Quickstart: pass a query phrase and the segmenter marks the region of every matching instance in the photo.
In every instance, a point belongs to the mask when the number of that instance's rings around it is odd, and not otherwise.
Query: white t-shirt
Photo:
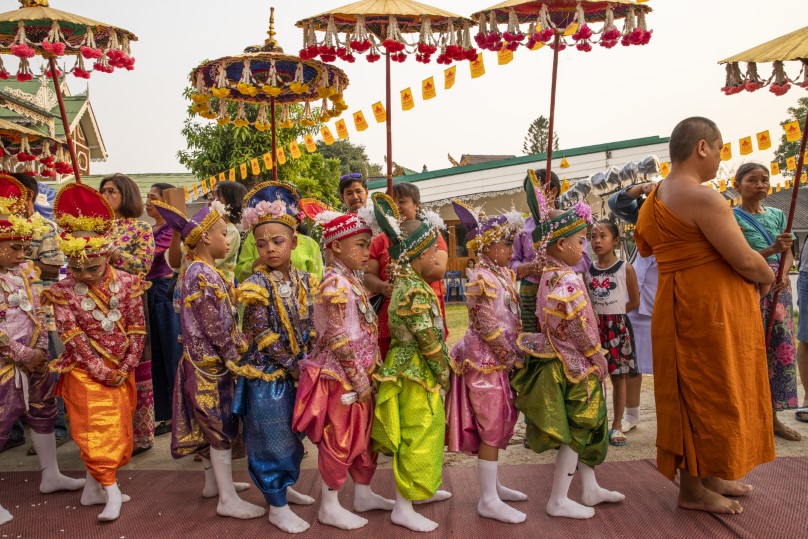
[[[621,259],[608,268],[600,269],[594,261],[584,277],[587,289],[594,312],[599,315],[626,314],[626,307],[628,296],[626,281],[626,263]]]

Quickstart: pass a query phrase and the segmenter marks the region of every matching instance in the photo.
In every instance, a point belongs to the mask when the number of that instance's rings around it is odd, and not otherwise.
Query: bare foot
[[[703,479],[701,481],[704,487],[723,496],[741,497],[747,495],[753,490],[753,486],[739,481],[730,481],[714,477],[701,478]]]
[[[558,500],[551,499],[546,506],[546,513],[551,516],[562,517],[577,519],[587,519],[591,518],[595,515],[595,511],[592,507],[587,507],[565,497]]]
[[[679,507],[690,510],[695,510],[721,514],[739,514],[743,512],[743,508],[737,501],[728,499],[721,495],[706,488],[702,488],[695,492],[686,494],[680,490],[678,501]]]
[[[783,439],[790,441],[801,441],[801,436],[798,432],[793,429],[782,424],[778,425],[775,425],[774,431],[774,435]]]
[[[293,513],[289,506],[287,505],[281,507],[277,507],[271,506],[268,519],[274,525],[286,533],[301,533],[309,529],[310,525],[305,521]]]
[[[418,505],[442,501],[450,499],[453,496],[450,492],[442,490],[437,490],[433,496],[427,499],[414,501],[411,503],[414,505]]]
[[[363,485],[357,484],[355,486],[353,506],[354,511],[359,512],[364,512],[372,510],[377,510],[392,511],[395,504],[394,500],[387,499],[373,492],[369,485]]]
[[[610,491],[599,486],[596,488],[587,490],[586,488],[582,495],[582,503],[587,506],[592,507],[601,503],[617,503],[625,499],[625,495],[616,491]]]

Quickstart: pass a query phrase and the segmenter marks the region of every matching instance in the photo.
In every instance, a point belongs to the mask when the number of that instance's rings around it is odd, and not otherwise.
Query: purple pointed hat
[[[221,218],[223,208],[219,209],[216,208],[217,203],[215,202],[209,206],[205,206],[190,219],[189,219],[179,210],[169,205],[159,201],[151,201],[156,210],[163,218],[168,226],[174,230],[178,231],[183,242],[186,246],[190,248],[194,247],[204,233],[208,231],[214,223]]]
[[[464,203],[457,200],[452,200],[454,210],[467,233],[467,247],[474,252],[479,251],[486,245],[508,238],[513,238],[524,226],[524,218],[515,210],[502,215],[487,217],[477,210]]]

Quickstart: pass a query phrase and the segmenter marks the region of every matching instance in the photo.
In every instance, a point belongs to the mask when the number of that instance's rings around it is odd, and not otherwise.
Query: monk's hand
[[[791,233],[784,233],[777,236],[774,244],[771,245],[770,248],[774,254],[781,253],[791,249],[793,243],[793,239]]]
[[[368,401],[371,398],[372,394],[372,388],[368,387],[365,391],[358,395],[357,400],[356,402],[361,403]]]

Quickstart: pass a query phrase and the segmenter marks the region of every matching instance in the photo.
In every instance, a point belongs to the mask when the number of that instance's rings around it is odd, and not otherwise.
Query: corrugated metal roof
[[[808,186],[801,184],[798,194],[792,230],[796,232],[808,232]],[[793,189],[782,189],[778,192],[774,191],[762,201],[762,206],[768,206],[777,208],[781,210],[787,215],[789,211],[793,192]],[[728,198],[734,199],[738,196],[737,192],[732,188],[728,188],[723,195]]]

